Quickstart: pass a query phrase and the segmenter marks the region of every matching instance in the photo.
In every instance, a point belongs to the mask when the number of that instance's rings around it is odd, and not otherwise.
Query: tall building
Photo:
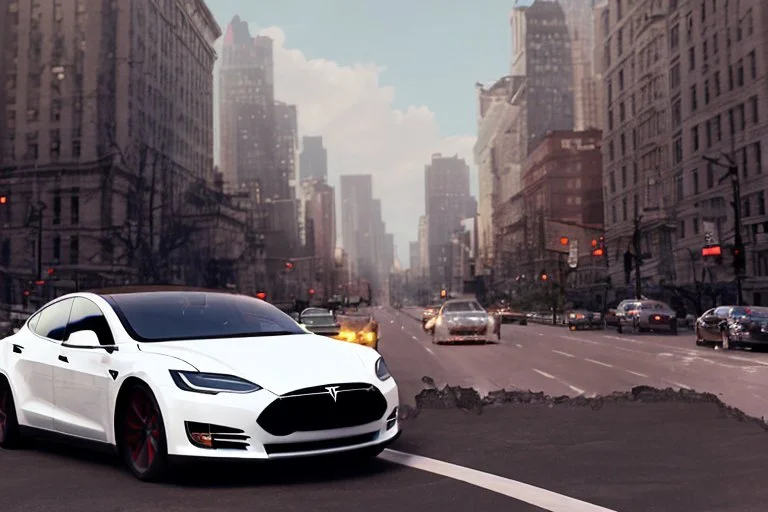
[[[516,0],[510,18],[513,40],[512,44],[513,54],[511,68],[511,76],[526,76],[525,87],[526,103],[527,147],[529,152],[536,147],[541,139],[551,130],[572,130],[574,125],[573,62],[570,37],[564,12],[560,3],[547,0]]]
[[[419,258],[419,269],[420,271],[418,277],[423,278],[429,275],[429,246],[428,227],[428,223],[426,215],[422,215],[419,219],[418,230]]]
[[[648,253],[641,273],[648,278],[648,283],[674,280],[674,259],[670,257],[675,227],[672,188],[669,169],[680,164],[680,155],[673,156],[669,140],[682,129],[681,101],[671,102],[670,92],[680,86],[670,87],[670,52],[674,45],[670,36],[666,3],[650,0],[643,0],[632,5],[612,2],[601,11],[601,34],[604,46],[602,68],[604,83],[606,116],[603,145],[603,177],[607,232],[606,239],[610,254],[612,281],[616,283],[624,283],[623,254],[633,238],[636,220],[640,221],[643,234],[643,251]]]
[[[411,275],[416,276],[420,274],[420,245],[418,241],[413,242],[409,242],[409,266],[411,273]]]
[[[300,157],[300,170],[299,174],[301,180],[310,179],[314,180],[327,181],[328,174],[327,161],[327,151],[323,144],[322,136],[304,136],[302,139],[302,151]]]
[[[335,288],[334,275],[336,244],[335,201],[334,188],[320,180],[305,180],[303,183],[306,225],[311,227],[311,237],[306,241],[310,249],[310,254],[314,259],[315,282],[314,286],[319,296],[329,298],[334,292]]]
[[[219,72],[220,164],[226,185],[233,188],[249,183],[258,183],[262,199],[279,197],[281,192],[281,176],[276,166],[275,143],[275,115],[273,43],[270,38],[263,36],[251,37],[247,22],[235,16],[228,26],[223,41],[221,66]]]
[[[185,223],[186,199],[199,183],[213,185],[212,72],[216,57],[212,44],[222,33],[203,0],[162,2],[145,0],[123,3],[89,0],[50,2],[17,0],[4,3],[0,29],[2,40],[2,124],[0,194],[8,198],[0,207],[1,234],[0,271],[5,276],[0,288],[7,294],[0,302],[14,302],[29,281],[40,277],[41,269],[52,268],[57,279],[48,295],[82,286],[169,278],[176,263],[174,249],[186,248],[191,227]],[[165,252],[156,250],[159,240]]]
[[[766,68],[768,34],[764,28],[768,13],[768,4],[759,0],[745,0],[712,4],[683,0],[668,14],[669,58],[663,65],[669,77],[671,135],[667,140],[671,164],[645,178],[646,193],[641,195],[645,212],[674,207],[676,226],[674,253],[676,284],[694,289],[696,281],[708,281],[727,291],[723,300],[735,299],[732,249],[735,243],[736,225],[732,203],[734,198],[731,179],[722,179],[729,173],[725,168],[709,164],[702,157],[714,158],[727,165],[726,154],[738,167],[740,186],[741,233],[745,244],[746,268],[742,280],[745,302],[754,305],[768,305],[768,217],[766,203],[768,180],[763,149],[768,147],[768,72]],[[698,255],[708,236],[723,245],[724,261],[698,261],[692,264],[690,254]],[[669,260],[670,245],[652,245],[648,249]],[[667,201],[661,203],[651,195],[661,188]],[[647,136],[648,126],[639,130],[642,138]]]
[[[444,157],[440,154],[433,154],[431,163],[425,166],[425,200],[427,221],[430,280],[433,287],[449,286],[451,269],[449,259],[451,251],[451,237],[460,228],[462,220],[475,215],[469,193],[469,168],[464,160],[457,156]]]
[[[342,222],[342,237],[343,245],[348,257],[348,265],[351,275],[373,282],[376,274],[374,262],[375,256],[375,245],[373,185],[372,176],[368,174],[362,175],[344,175],[340,177],[341,208]]]
[[[594,12],[595,0],[569,0],[561,3],[565,16],[571,43],[573,70],[574,111],[574,129],[580,131],[592,128],[600,128],[600,122],[598,104],[599,98],[595,74],[594,57],[596,37],[595,32]]]

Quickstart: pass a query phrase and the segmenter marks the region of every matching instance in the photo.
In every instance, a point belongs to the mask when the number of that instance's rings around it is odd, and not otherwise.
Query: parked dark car
[[[695,328],[697,345],[715,344],[720,345],[726,350],[743,347],[768,346],[768,308],[760,307],[732,306],[722,306],[708,310],[697,320]]]
[[[567,315],[568,328],[573,331],[581,329],[599,329],[604,327],[601,313],[597,312],[592,312],[585,309],[578,309],[574,310],[571,310]]]

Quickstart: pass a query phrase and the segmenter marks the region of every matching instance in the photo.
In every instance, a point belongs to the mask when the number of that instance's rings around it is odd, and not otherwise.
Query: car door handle
[[[63,362],[68,363],[68,358],[66,356],[60,355],[58,357],[59,361]]]
[[[24,348],[22,346],[14,344],[13,347],[13,352],[19,354],[21,354]]]

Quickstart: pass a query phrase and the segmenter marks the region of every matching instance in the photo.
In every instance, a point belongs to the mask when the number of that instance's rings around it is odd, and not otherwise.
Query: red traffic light
[[[707,247],[702,248],[702,257],[721,256],[722,254],[722,250],[720,245],[713,246]],[[738,254],[735,250],[733,254]]]
[[[440,294],[441,298],[445,298],[447,295],[447,291],[443,289],[444,290],[441,290]]]
[[[49,268],[47,269],[47,273],[49,276],[53,276],[55,272],[55,269],[53,268]]]
[[[8,201],[8,197],[4,195],[2,196],[0,196],[0,204],[6,204]]]
[[[314,295],[315,293],[315,289],[311,288],[310,290],[309,288],[309,293],[310,295]]]
[[[593,256],[599,257],[604,256],[604,250],[601,248],[597,248],[592,251]]]
[[[29,297],[30,295],[30,291],[28,290],[24,290],[23,292],[23,296],[25,297]]]
[[[286,261],[288,262],[285,262],[285,268],[289,270],[294,268],[294,264],[290,261]]]
[[[595,239],[592,239],[591,243],[592,247],[597,247],[598,243],[599,242]]]
[[[568,237],[564,236],[561,236],[560,239],[560,245],[565,246],[567,246],[568,245],[570,241]]]
[[[35,284],[39,286],[46,284],[44,280],[38,280],[34,282],[36,283]]]
[[[255,297],[261,300],[265,300],[267,296],[265,292],[258,292]]]
[[[542,273],[544,274],[541,274],[541,280],[543,281],[547,281],[548,279],[548,275],[546,273]]]

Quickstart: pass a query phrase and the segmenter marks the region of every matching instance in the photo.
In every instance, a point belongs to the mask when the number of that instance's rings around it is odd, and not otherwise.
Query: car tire
[[[12,391],[8,382],[4,377],[0,377],[0,448],[5,449],[13,449],[21,447],[21,438],[14,399]]]
[[[119,429],[118,436],[118,445],[123,461],[134,476],[140,480],[148,482],[160,481],[166,475],[168,467],[167,443],[162,414],[152,391],[145,384],[136,384],[126,391],[125,399],[121,401],[118,422]]]
[[[705,345],[705,341],[701,335],[700,331],[697,326],[695,330],[696,344],[697,346],[701,346]]]

